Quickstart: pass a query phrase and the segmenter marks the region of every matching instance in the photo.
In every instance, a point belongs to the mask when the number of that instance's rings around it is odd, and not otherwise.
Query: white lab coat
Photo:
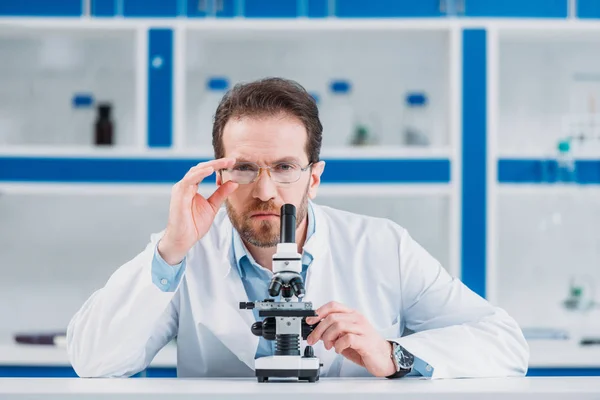
[[[313,204],[316,230],[304,246],[315,258],[307,272],[305,301],[312,301],[315,308],[333,300],[342,303],[366,316],[383,337],[395,340],[433,368],[433,378],[522,376],[527,370],[529,349],[517,323],[503,310],[490,304],[453,277],[402,228],[392,221],[349,213]],[[248,300],[243,284],[231,259],[232,225],[223,209],[218,212],[210,231],[188,252],[184,276],[175,292],[163,292],[151,281],[151,264],[160,234],[153,235],[145,250],[117,270],[103,287],[94,293],[71,320],[67,331],[68,355],[76,373],[82,377],[107,377],[130,376],[146,368],[160,349],[177,336],[177,371],[179,377],[251,377],[258,343],[250,328],[255,319],[251,310],[239,310],[239,302]],[[318,343],[313,348],[322,362],[321,376],[371,376],[366,370]],[[401,335],[406,327],[415,332],[407,336]]]

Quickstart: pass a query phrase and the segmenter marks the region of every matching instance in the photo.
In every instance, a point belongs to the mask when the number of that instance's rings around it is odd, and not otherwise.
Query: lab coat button
[[[160,283],[163,285],[167,285],[168,282],[167,279],[163,278],[164,279],[161,279]]]
[[[429,372],[431,372],[432,368],[430,365],[427,365],[426,367],[426,371]]]

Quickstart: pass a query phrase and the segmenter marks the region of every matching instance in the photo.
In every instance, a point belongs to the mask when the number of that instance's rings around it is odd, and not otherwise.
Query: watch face
[[[395,357],[397,362],[401,369],[408,369],[412,368],[414,361],[414,356],[401,346],[397,345],[396,344],[395,349]]]

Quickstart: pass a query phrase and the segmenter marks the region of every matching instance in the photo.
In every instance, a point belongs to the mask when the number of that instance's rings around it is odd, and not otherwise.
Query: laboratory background
[[[273,75],[301,82],[317,102],[324,127],[322,157],[328,163],[316,203],[390,219],[402,225],[455,276],[492,303],[506,309],[520,323],[531,349],[529,376],[600,375],[600,0],[0,0],[0,377],[73,377],[64,346],[64,332],[71,317],[117,268],[143,250],[151,235],[166,227],[171,186],[195,163],[213,158],[211,136],[213,113],[223,94],[235,84]],[[175,377],[175,345],[169,343],[139,377]],[[213,193],[215,180],[209,179],[198,188],[201,193]]]

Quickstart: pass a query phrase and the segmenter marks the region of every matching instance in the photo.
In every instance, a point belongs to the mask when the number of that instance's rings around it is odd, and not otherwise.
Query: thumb
[[[207,200],[212,207],[215,212],[220,208],[225,199],[239,187],[239,184],[229,181],[219,187]]]

